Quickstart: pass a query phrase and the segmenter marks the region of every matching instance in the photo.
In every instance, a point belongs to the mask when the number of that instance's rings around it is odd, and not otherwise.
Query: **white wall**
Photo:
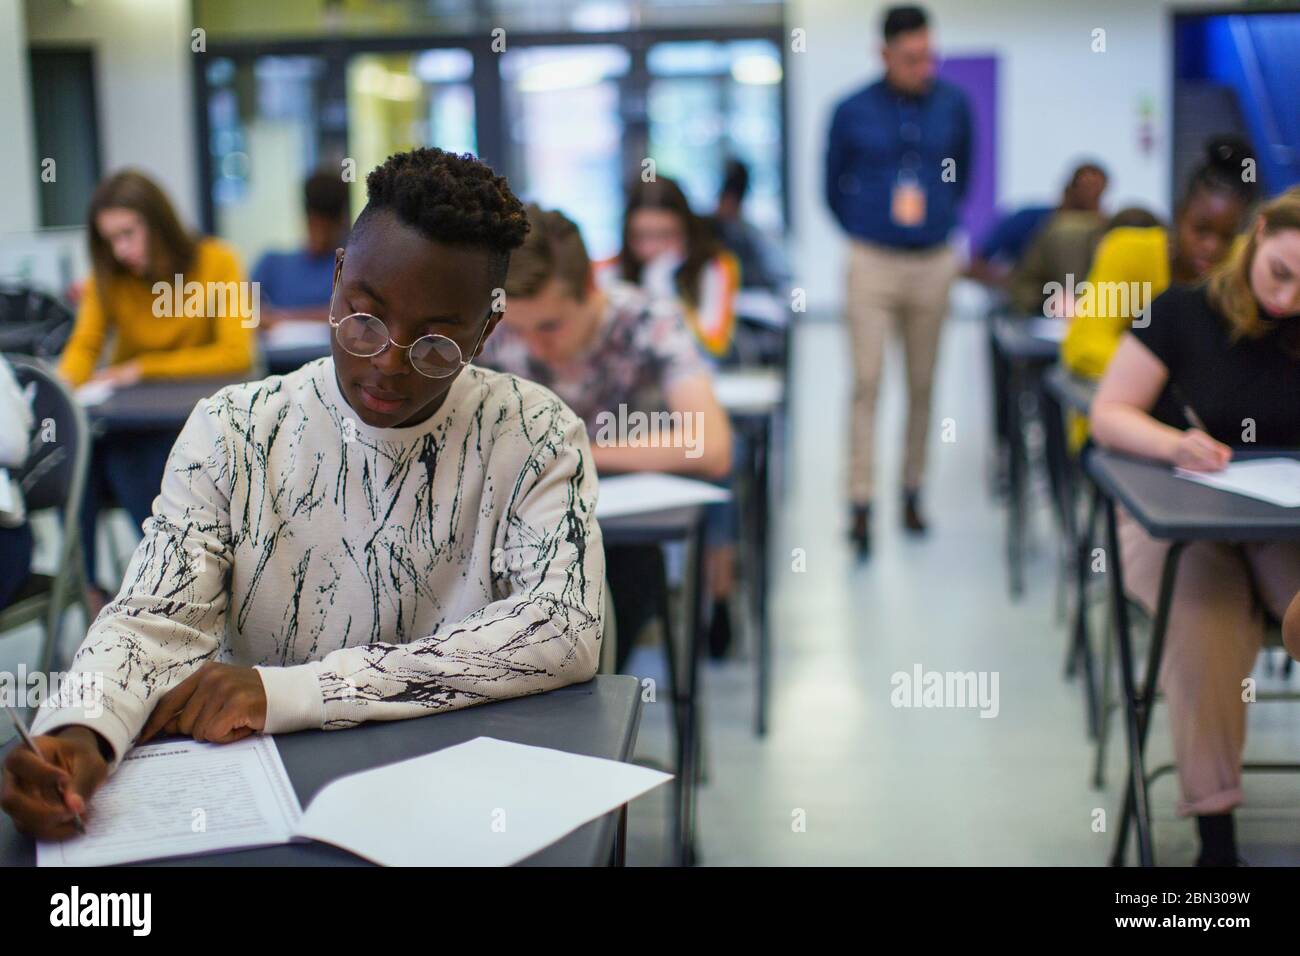
[[[39,170],[35,158],[25,35],[24,10],[19,0],[0,0],[0,128],[5,131],[0,137],[0,171],[3,175],[4,188],[0,189],[0,233],[30,230],[36,226],[38,219],[37,189],[39,185]]]
[[[198,170],[195,156],[191,72],[193,54],[190,50],[191,13],[189,0],[91,0],[75,5],[66,0],[25,0],[28,44],[64,44],[94,48],[102,160],[106,172],[128,165],[138,167],[155,177],[171,197],[183,219],[192,226],[198,223]],[[0,123],[9,119],[14,106],[0,94]],[[30,92],[24,91],[24,102],[30,101]],[[1,7],[16,0],[0,0]]]
[[[999,59],[997,200],[1001,207],[1056,198],[1071,162],[1084,154],[1100,158],[1112,175],[1106,202],[1111,209],[1136,202],[1167,216],[1171,98],[1171,7],[1167,0],[977,0],[924,0],[940,51],[949,55],[996,55]],[[874,0],[790,0],[786,27],[806,29],[807,53],[788,55],[788,104],[791,169],[792,252],[796,284],[807,290],[809,310],[838,309],[842,295],[844,238],[822,199],[824,149],[831,112],[838,99],[879,76],[879,28],[885,3]],[[1156,143],[1148,155],[1138,147],[1139,107],[1144,98],[1153,103]],[[1106,52],[1091,52],[1093,29],[1106,30]]]

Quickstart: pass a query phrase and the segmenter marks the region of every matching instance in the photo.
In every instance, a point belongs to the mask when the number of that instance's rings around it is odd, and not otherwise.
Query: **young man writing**
[[[673,301],[652,299],[634,285],[616,282],[604,289],[595,287],[591,263],[577,226],[561,213],[528,206],[529,236],[512,258],[505,286],[506,310],[502,327],[483,352],[483,364],[539,382],[554,390],[586,422],[596,466],[601,474],[637,471],[671,472],[714,481],[725,479],[731,470],[732,438],[728,418],[715,396],[711,377],[679,308]],[[623,547],[610,551],[608,573],[618,619],[620,670],[640,628],[655,613],[656,589],[665,586],[661,554],[657,547]],[[636,415],[644,417],[664,412],[675,428],[636,431],[619,427]],[[716,593],[730,582],[720,582],[720,567],[729,570],[729,554],[710,561],[710,579]]]
[[[96,619],[74,661],[73,670],[104,675],[102,713],[78,707],[42,711],[34,726],[43,760],[19,747],[5,761],[0,803],[21,829],[43,838],[64,838],[100,783],[131,746],[167,732],[223,743],[250,735],[408,718],[586,681],[598,668],[605,558],[594,514],[596,480],[583,424],[555,395],[529,382],[468,366],[501,317],[491,307],[528,222],[504,180],[473,159],[422,148],[392,157],[367,179],[369,200],[337,265],[330,322],[334,329],[333,354],[289,375],[227,388],[195,409],[173,449],[158,498],[116,600]]]

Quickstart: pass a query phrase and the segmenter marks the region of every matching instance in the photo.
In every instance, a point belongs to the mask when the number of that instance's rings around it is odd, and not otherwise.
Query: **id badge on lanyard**
[[[891,219],[896,225],[911,228],[922,225],[926,217],[926,194],[918,176],[921,159],[919,151],[921,132],[914,108],[905,111],[900,107],[900,138],[904,147],[899,171],[892,189],[891,200]]]

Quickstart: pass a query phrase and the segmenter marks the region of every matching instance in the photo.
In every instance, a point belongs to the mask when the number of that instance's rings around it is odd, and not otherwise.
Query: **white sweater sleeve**
[[[121,591],[93,622],[70,667],[78,687],[76,706],[42,707],[32,730],[43,735],[68,724],[87,725],[104,736],[113,747],[115,771],[161,696],[217,654],[224,639],[232,555],[229,510],[230,477],[223,464],[226,438],[212,400],[200,402],[187,421],[169,457],[158,497],[127,569]]]
[[[267,733],[313,728],[339,729],[370,720],[406,719],[494,700],[536,693],[591,679],[598,667],[604,608],[604,551],[595,514],[597,483],[583,422],[557,400],[533,411],[526,451],[498,514],[493,580],[500,597],[469,616],[410,643],[375,643],[334,650],[319,661],[287,667],[258,667],[268,696]]]

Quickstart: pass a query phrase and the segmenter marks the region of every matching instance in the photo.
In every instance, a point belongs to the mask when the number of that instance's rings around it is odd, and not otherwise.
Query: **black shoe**
[[[715,660],[725,659],[731,646],[732,634],[729,603],[724,600],[716,600],[713,605],[708,636],[708,644],[710,657]]]
[[[1201,852],[1195,864],[1199,867],[1234,867],[1242,865],[1242,861],[1238,858],[1233,815],[1230,811],[1226,813],[1198,816],[1197,820],[1201,846]]]
[[[870,506],[855,505],[852,510],[851,521],[850,540],[854,549],[855,557],[860,561],[866,560],[870,553]]]
[[[907,492],[904,497],[904,526],[907,532],[917,535],[922,535],[927,532],[928,526],[921,514],[919,506],[919,492]]]

